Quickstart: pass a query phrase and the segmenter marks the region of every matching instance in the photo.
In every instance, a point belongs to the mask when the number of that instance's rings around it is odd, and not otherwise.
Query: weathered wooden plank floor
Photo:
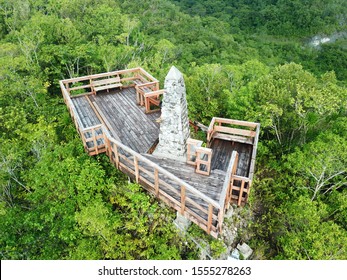
[[[217,202],[219,201],[221,192],[226,175],[224,171],[216,170],[211,172],[210,176],[206,176],[196,173],[195,172],[195,167],[182,162],[147,154],[142,155],[184,181],[210,198]],[[162,175],[158,175],[160,179],[170,184],[177,191],[175,192],[164,187],[161,187],[172,197],[179,201],[180,201],[179,193],[181,188],[177,183]],[[208,203],[194,194],[187,191],[186,195],[196,203],[205,209],[208,209]],[[202,212],[188,201],[186,205],[201,217],[207,221],[207,214]],[[145,174],[140,174],[143,176],[154,185],[154,180]],[[148,168],[144,163],[140,163],[141,166]],[[217,209],[214,209],[214,214],[218,215]]]
[[[153,155],[143,154],[143,155],[152,161],[189,184],[215,201],[219,201],[221,190],[222,189],[225,177],[225,172],[218,170],[212,170],[209,176],[202,175],[195,172],[195,166],[189,165],[184,162],[178,161],[171,159],[158,157]]]
[[[145,109],[136,104],[136,93],[134,87],[121,90],[114,90],[109,93],[105,92],[101,92],[94,96],[89,96],[90,100],[95,103],[103,116],[105,116],[112,132],[117,135],[120,141],[135,151],[141,153],[146,153],[153,145],[159,137],[159,123],[155,122],[156,119],[160,117],[160,112],[149,114],[145,114]]]
[[[96,95],[81,96],[72,98],[72,101],[81,120],[83,128],[94,126],[103,123],[110,129],[111,135],[118,139],[133,150],[140,153],[146,153],[153,145],[159,137],[159,124],[155,120],[160,117],[160,112],[156,112],[149,114],[145,114],[145,108],[136,104],[136,93],[134,87],[121,90],[113,90],[109,92],[100,92]],[[101,119],[98,116],[94,111],[97,111]],[[94,110],[90,103],[90,102],[94,105]]]
[[[76,109],[78,115],[79,115],[83,128],[91,127],[97,125],[101,124],[101,122],[94,111],[89,102],[86,96],[78,96],[71,99]]]
[[[248,177],[251,160],[252,149],[253,145],[227,141],[226,140],[214,139],[210,148],[212,148],[213,152],[211,163],[211,170],[217,169],[225,171],[227,170],[230,158],[233,151],[237,151],[239,153],[239,157],[236,175]]]

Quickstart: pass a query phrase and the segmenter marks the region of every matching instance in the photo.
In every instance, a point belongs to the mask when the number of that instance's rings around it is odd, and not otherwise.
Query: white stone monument
[[[154,153],[156,155],[181,161],[186,161],[187,144],[186,143],[190,135],[190,132],[186,96],[186,90],[183,75],[176,67],[172,66],[165,79],[164,87],[166,91],[163,97],[161,112],[161,118],[159,138],[159,143]]]

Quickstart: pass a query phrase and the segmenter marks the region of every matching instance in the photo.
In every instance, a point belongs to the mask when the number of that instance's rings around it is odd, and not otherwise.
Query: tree
[[[314,75],[309,72],[304,70],[300,65],[293,63],[289,63],[275,68],[270,74],[263,77],[256,83],[252,87],[255,98],[255,108],[251,108],[249,112],[249,118],[257,119],[262,123],[262,127],[269,133],[274,136],[280,146],[287,149],[295,144],[304,144],[308,133],[315,130],[330,116],[345,107],[347,93],[346,89],[338,86],[334,74],[330,73],[323,75],[321,79],[317,79]]]
[[[347,240],[347,235],[346,231],[336,224],[330,221],[326,222],[323,218],[327,216],[326,208],[323,204],[311,203],[309,199],[300,196],[296,202],[287,202],[281,207],[282,213],[278,212],[281,216],[280,220],[282,221],[283,225],[280,229],[282,232],[277,236],[278,244],[281,248],[277,259],[293,259],[320,260],[325,259],[330,260],[345,259],[347,256],[346,244]]]
[[[319,195],[329,195],[333,190],[337,190],[343,187],[347,188],[347,143],[346,138],[341,137],[338,135],[330,133],[322,133],[318,139],[305,145],[302,150],[296,149],[296,151],[287,157],[288,163],[290,170],[296,174],[296,176],[301,176],[307,179],[307,185],[298,187],[307,187],[312,193],[311,200],[315,200]]]

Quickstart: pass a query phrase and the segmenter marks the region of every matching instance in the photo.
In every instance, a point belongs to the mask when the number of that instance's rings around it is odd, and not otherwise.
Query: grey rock
[[[178,212],[177,211],[177,215],[175,221],[174,221],[177,226],[181,231],[186,232],[191,224],[191,221],[186,218],[186,217],[182,215]]]
[[[237,248],[246,260],[252,255],[253,251],[246,243],[241,243],[243,244],[239,244],[238,243]]]

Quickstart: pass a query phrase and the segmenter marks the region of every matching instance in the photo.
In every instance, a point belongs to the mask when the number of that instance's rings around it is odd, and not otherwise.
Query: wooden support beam
[[[219,209],[218,216],[218,228],[219,232],[222,232],[222,227],[224,219],[224,211],[223,209]]]
[[[116,168],[119,169],[119,157],[118,148],[117,144],[113,142],[113,146],[114,144],[113,149],[114,149],[113,151],[115,155],[114,161],[115,159]]]
[[[97,155],[98,153],[98,146],[96,138],[96,130],[94,129],[91,130],[94,146],[94,149],[96,153]]]
[[[155,194],[157,198],[159,195],[159,174],[158,169],[154,168],[154,180]]]
[[[136,156],[134,156],[134,165],[135,171],[136,183],[139,183],[139,169],[138,160]]]
[[[238,200],[238,206],[241,206],[241,202],[243,195],[244,186],[245,182],[243,179],[241,182],[241,186],[239,195]]]
[[[112,159],[112,153],[111,144],[108,138],[107,137],[104,137],[105,141],[106,149],[106,155],[109,156],[110,159]],[[104,133],[102,134],[105,136]]]
[[[186,190],[185,186],[181,186],[181,214],[183,215],[185,210],[186,194]]]
[[[216,122],[222,123],[231,124],[242,126],[250,127],[252,128],[256,128],[258,124],[258,123],[251,122],[245,121],[236,120],[232,119],[221,118],[215,117],[217,118],[214,118]]]
[[[208,213],[207,229],[207,233],[210,234],[211,230],[212,223],[213,207],[211,204],[209,204]]]
[[[255,137],[256,135],[256,131],[254,131],[242,129],[233,128],[221,126],[220,127],[219,125],[214,127],[214,131],[219,132],[231,134],[244,136],[249,137]]]

